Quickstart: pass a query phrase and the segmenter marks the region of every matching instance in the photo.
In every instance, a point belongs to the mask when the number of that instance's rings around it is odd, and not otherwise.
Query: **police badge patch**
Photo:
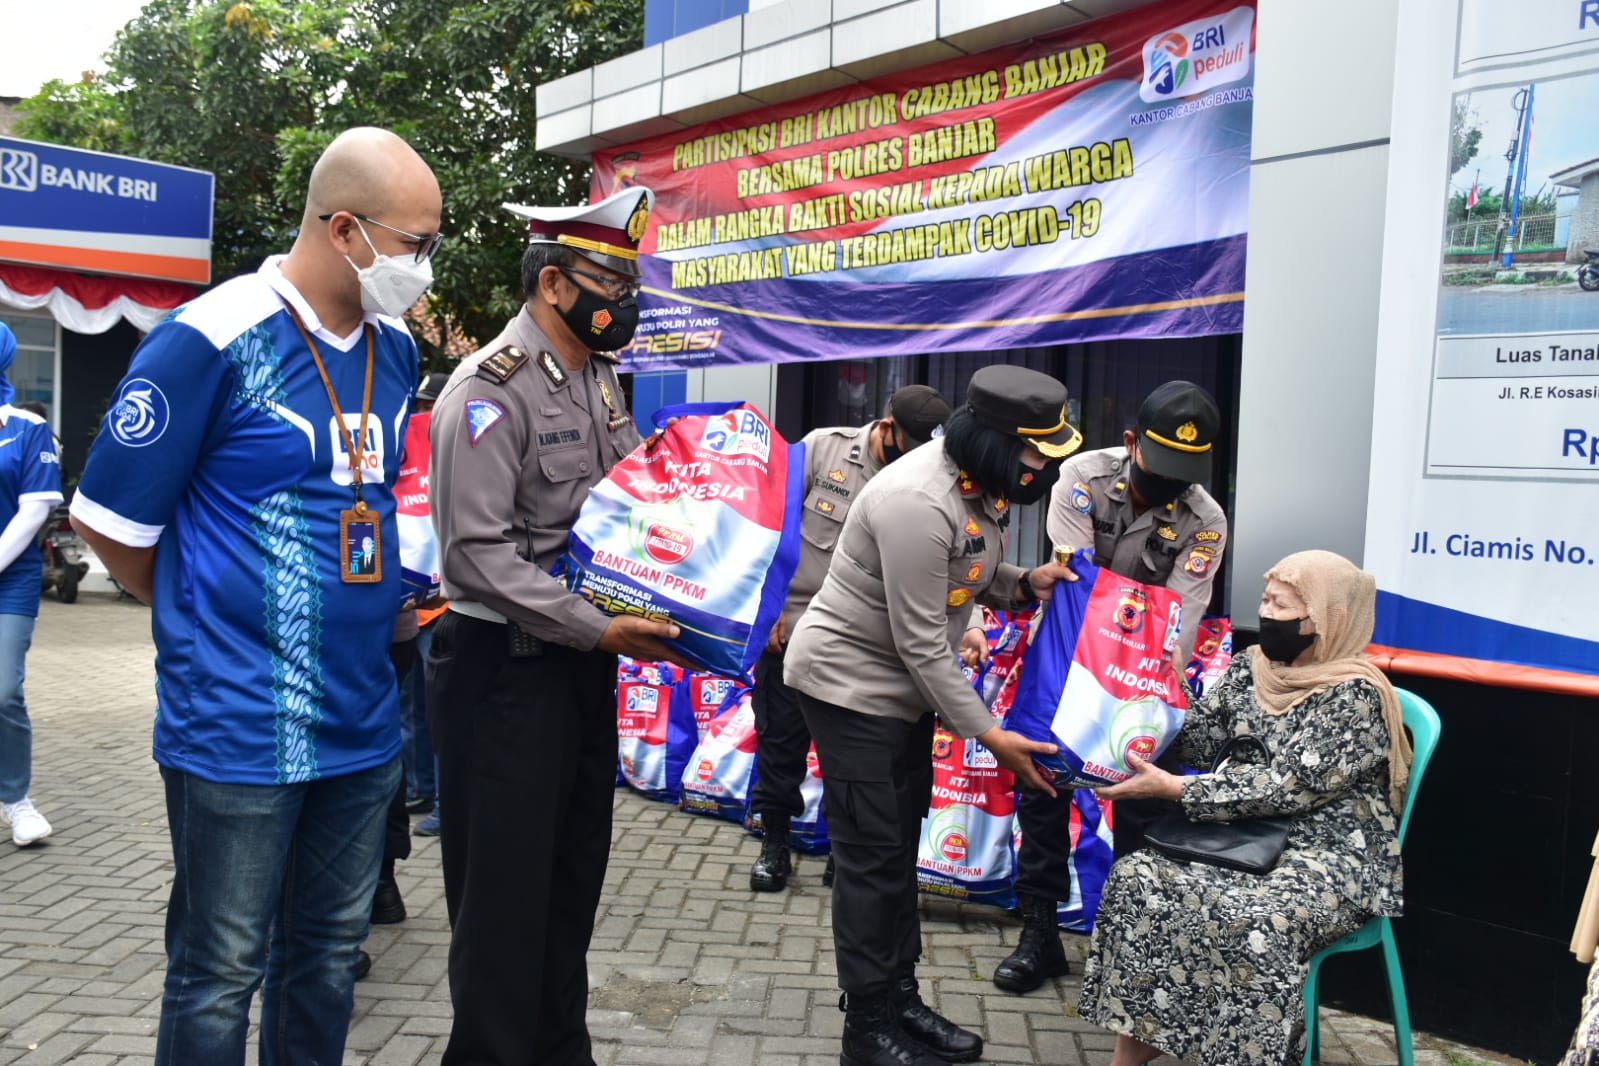
[[[487,431],[505,417],[505,410],[498,404],[488,399],[474,398],[466,401],[465,408],[469,438],[469,446],[474,447]]]
[[[1079,481],[1072,484],[1069,500],[1072,507],[1080,513],[1089,514],[1092,510],[1092,500],[1089,488],[1083,483]]]

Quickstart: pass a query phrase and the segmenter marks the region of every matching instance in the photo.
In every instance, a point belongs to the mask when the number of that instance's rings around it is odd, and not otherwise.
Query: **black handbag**
[[[1280,816],[1245,819],[1231,822],[1195,822],[1179,811],[1157,819],[1145,832],[1145,845],[1166,856],[1182,862],[1195,862],[1256,874],[1266,874],[1275,867],[1286,847],[1291,818]],[[1253,735],[1242,735],[1229,740],[1218,753],[1212,768],[1217,769],[1230,758],[1237,748],[1256,746],[1269,761],[1270,753],[1263,741]]]

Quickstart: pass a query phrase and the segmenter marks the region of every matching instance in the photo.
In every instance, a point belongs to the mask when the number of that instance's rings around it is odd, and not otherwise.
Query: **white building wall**
[[[1324,547],[1361,562],[1364,548],[1378,315],[1397,9],[1393,0],[1261,0],[1259,7],[1247,269],[1232,547],[1231,612],[1235,624],[1253,628],[1265,570],[1292,551]]]

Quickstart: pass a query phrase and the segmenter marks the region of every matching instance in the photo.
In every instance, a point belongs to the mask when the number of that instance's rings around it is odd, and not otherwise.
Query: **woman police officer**
[[[1073,576],[1058,563],[1027,570],[1002,562],[1002,539],[1011,507],[1047,497],[1061,461],[1081,445],[1081,436],[1066,420],[1067,389],[1052,377],[1023,367],[998,365],[979,369],[969,382],[966,404],[951,415],[943,437],[916,449],[872,480],[849,509],[825,582],[791,636],[783,675],[796,691],[827,783],[826,810],[836,867],[832,898],[835,953],[846,1014],[841,1061],[847,1066],[930,1066],[979,1058],[983,1039],[940,1016],[921,1002],[914,971],[920,948],[916,876],[917,840],[931,794],[933,714],[957,736],[977,739],[1026,786],[1050,791],[1033,766],[1030,755],[1055,749],[1001,730],[959,669],[955,648],[970,615],[972,600],[1009,610],[1047,599],[1056,582]]]

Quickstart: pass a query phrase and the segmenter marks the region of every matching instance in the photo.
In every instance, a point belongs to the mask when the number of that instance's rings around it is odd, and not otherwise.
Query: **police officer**
[[[460,363],[436,402],[432,423],[432,514],[439,536],[444,590],[451,602],[430,647],[429,724],[440,759],[443,871],[452,935],[448,967],[454,1016],[444,1064],[591,1064],[585,958],[608,857],[617,742],[614,689],[618,653],[649,660],[673,659],[660,639],[677,635],[677,626],[604,614],[548,573],[592,485],[640,442],[608,353],[628,344],[637,323],[638,249],[654,195],[634,186],[595,205],[575,208],[510,207],[529,221],[530,241],[522,262],[523,309],[492,342]]]
[[[1164,586],[1182,595],[1183,627],[1174,665],[1180,677],[1193,651],[1199,619],[1207,607],[1228,528],[1223,510],[1199,483],[1208,481],[1221,418],[1214,400],[1203,388],[1185,381],[1171,381],[1157,388],[1142,402],[1134,429],[1124,432],[1124,446],[1081,453],[1066,462],[1053,495],[1046,528],[1055,546],[1094,547],[1095,564],[1142,583]],[[1070,898],[1070,798],[1023,791],[1016,809],[1023,840],[1018,853],[1016,889],[1024,926],[1017,949],[997,966],[992,980],[999,988],[1018,993],[1030,992],[1048,978],[1067,974],[1068,966],[1057,929],[1056,902]],[[1142,846],[1144,827],[1164,809],[1159,800],[1118,802],[1114,808],[1115,852],[1118,857]]]
[[[786,655],[784,680],[796,690],[827,782],[826,809],[836,865],[832,915],[837,969],[845,1011],[843,1066],[927,1066],[979,1058],[984,1042],[923,1004],[914,971],[920,951],[916,872],[917,842],[931,796],[933,715],[961,738],[977,738],[1028,786],[1047,790],[1030,757],[1055,748],[1000,729],[959,669],[955,650],[976,601],[1011,610],[1045,597],[1069,571],[1055,562],[1027,571],[1002,561],[1002,537],[1013,506],[1043,498],[1062,460],[1081,444],[1080,434],[1065,421],[1067,391],[1058,381],[1024,367],[998,365],[981,368],[970,380],[966,403],[949,418],[944,437],[912,452],[873,479],[852,503],[823,585],[797,624]]]
[[[783,650],[788,635],[825,578],[831,555],[853,499],[873,476],[904,453],[926,442],[948,417],[951,406],[936,390],[924,385],[908,385],[893,393],[881,419],[862,427],[819,428],[806,435],[806,494],[801,522],[802,552],[782,613],[772,631],[767,648],[756,665],[752,702],[757,728],[756,779],[750,808],[760,815],[764,836],[761,853],[750,870],[750,888],[755,891],[778,892],[785,888],[792,869],[788,843],[790,821],[805,811],[801,791],[811,739],[794,692],[783,681]]]

